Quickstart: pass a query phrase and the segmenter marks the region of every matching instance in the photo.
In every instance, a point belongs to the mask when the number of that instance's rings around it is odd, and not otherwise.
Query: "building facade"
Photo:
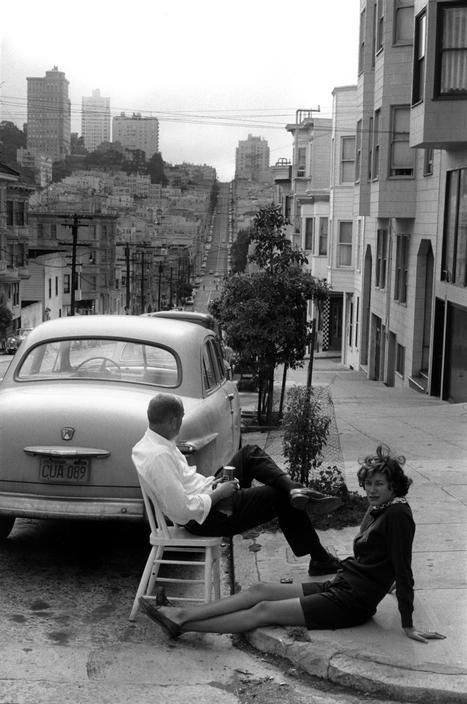
[[[269,166],[270,154],[268,143],[265,139],[249,134],[247,140],[240,140],[236,149],[235,174],[235,179],[245,179],[255,181],[270,180]]]
[[[118,142],[124,147],[129,150],[139,150],[144,152],[146,160],[149,160],[155,153],[159,151],[159,122],[157,118],[153,117],[142,117],[140,113],[135,113],[130,117],[123,113],[113,117],[112,124],[112,142]]]
[[[87,150],[91,152],[95,150],[102,142],[110,142],[110,126],[111,122],[110,109],[110,98],[101,96],[99,88],[92,91],[92,95],[87,97],[83,96],[82,101],[81,132],[84,141],[84,145]]]
[[[27,148],[29,152],[50,157],[54,161],[63,160],[70,152],[71,105],[68,95],[69,82],[64,75],[55,65],[52,70],[46,72],[45,77],[27,77]]]

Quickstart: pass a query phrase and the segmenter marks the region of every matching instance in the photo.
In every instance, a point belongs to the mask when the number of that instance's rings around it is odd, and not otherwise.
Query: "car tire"
[[[4,541],[8,537],[10,533],[13,528],[15,521],[15,516],[0,516],[0,541]]]

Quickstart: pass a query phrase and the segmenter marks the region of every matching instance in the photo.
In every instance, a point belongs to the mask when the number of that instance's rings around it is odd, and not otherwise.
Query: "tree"
[[[1,160],[8,165],[16,165],[16,155],[17,149],[26,147],[26,137],[24,132],[18,129],[12,121],[0,121]]]
[[[0,304],[0,339],[4,338],[7,330],[11,323],[12,319],[12,313],[10,309],[4,304]]]
[[[248,259],[248,250],[251,238],[251,230],[248,228],[239,230],[236,239],[231,246],[231,250],[232,272],[235,273],[244,271],[246,267]]]
[[[164,173],[164,162],[162,156],[160,152],[155,152],[147,162],[147,169],[151,179],[151,183],[156,183],[158,184],[167,185],[168,181]]]
[[[211,302],[209,310],[219,322],[227,338],[227,342],[240,356],[244,362],[255,365],[259,379],[258,402],[258,421],[265,414],[266,422],[270,422],[272,415],[274,373],[276,367],[282,364],[292,368],[302,365],[311,334],[311,325],[306,318],[307,301],[312,298],[322,300],[328,296],[327,284],[318,281],[308,273],[302,270],[301,265],[307,261],[301,250],[295,250],[285,236],[285,221],[277,206],[272,205],[259,211],[254,220],[252,237],[257,247],[249,259],[262,267],[252,274],[237,274],[226,280],[219,298]]]

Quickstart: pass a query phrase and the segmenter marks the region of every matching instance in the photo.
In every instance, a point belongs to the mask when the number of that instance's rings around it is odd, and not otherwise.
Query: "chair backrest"
[[[146,480],[137,472],[146,511],[151,530],[153,533],[161,535],[165,538],[169,538],[169,533],[165,517],[154,492]]]

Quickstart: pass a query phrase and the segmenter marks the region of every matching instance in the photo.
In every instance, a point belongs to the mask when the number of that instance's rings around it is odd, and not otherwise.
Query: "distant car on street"
[[[173,311],[170,319],[160,316],[80,316],[57,319],[43,323],[31,331],[10,363],[0,385],[0,539],[7,538],[17,517],[139,520],[143,519],[143,505],[137,477],[131,461],[131,448],[142,436],[147,426],[146,410],[150,399],[158,392],[175,393],[183,399],[185,413],[177,445],[191,463],[208,476],[228,462],[240,445],[240,405],[236,386],[227,376],[219,337],[211,327],[175,318],[172,314],[189,315],[184,311]]]
[[[17,332],[13,335],[9,336],[6,340],[5,345],[5,352],[8,354],[14,354],[33,328],[19,328]]]

